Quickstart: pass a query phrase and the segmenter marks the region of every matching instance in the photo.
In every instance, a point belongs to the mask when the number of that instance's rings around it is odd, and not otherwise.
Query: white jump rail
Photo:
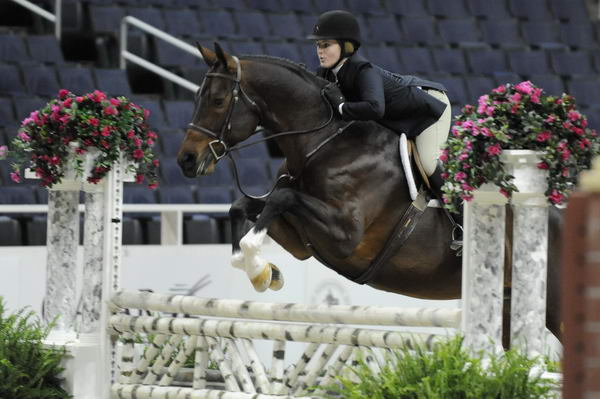
[[[37,5],[27,0],[12,0],[13,2],[18,4],[24,7],[38,15],[54,24],[55,37],[60,40],[61,36],[62,22],[62,0],[54,0],[54,6],[55,14],[50,13]]]

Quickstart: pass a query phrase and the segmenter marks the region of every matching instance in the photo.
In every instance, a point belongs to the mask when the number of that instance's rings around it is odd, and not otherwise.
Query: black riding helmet
[[[360,28],[357,19],[350,12],[342,10],[331,10],[320,15],[311,35],[306,38],[313,40],[337,40],[342,50],[341,59],[351,55],[357,50],[361,43],[360,34]],[[345,45],[345,41],[350,41],[354,46],[353,51],[348,51]]]

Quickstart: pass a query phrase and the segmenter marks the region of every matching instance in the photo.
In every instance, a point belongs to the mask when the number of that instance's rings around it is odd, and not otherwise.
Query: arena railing
[[[54,6],[55,14],[53,14],[33,3],[27,0],[11,0],[14,2],[28,9],[36,14],[53,23],[55,28],[55,35],[58,40],[61,36],[62,16],[62,5],[61,7],[62,0],[54,0]]]
[[[169,43],[177,47],[182,50],[202,59],[197,48],[151,25],[131,16],[125,16],[121,22],[120,39],[120,68],[125,70],[127,61],[131,62],[149,70],[193,92],[197,91],[200,86],[171,72],[163,68],[128,51],[127,46],[129,25],[135,26],[143,31]]]
[[[183,218],[184,214],[203,214],[228,213],[231,204],[135,204],[127,203],[123,205],[123,213],[160,213],[161,223],[161,234],[160,245],[183,245]],[[8,205],[0,205],[0,215],[9,214],[39,214],[48,212],[48,205],[41,204],[37,205],[25,204],[21,205],[6,204]],[[80,213],[84,212],[84,205],[80,203],[79,208]]]

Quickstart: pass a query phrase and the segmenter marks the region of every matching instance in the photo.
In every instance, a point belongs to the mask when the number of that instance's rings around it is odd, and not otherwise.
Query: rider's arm
[[[385,102],[383,82],[381,75],[373,67],[369,66],[362,69],[356,78],[357,92],[360,93],[361,100],[354,102],[347,101],[340,107],[343,119],[358,120],[372,120],[381,119],[385,112]]]

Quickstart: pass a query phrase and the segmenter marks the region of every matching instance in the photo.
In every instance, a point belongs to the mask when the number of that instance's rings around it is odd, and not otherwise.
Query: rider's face
[[[321,67],[326,68],[330,68],[335,65],[340,58],[341,54],[341,48],[336,40],[318,40],[316,43],[317,53]]]

